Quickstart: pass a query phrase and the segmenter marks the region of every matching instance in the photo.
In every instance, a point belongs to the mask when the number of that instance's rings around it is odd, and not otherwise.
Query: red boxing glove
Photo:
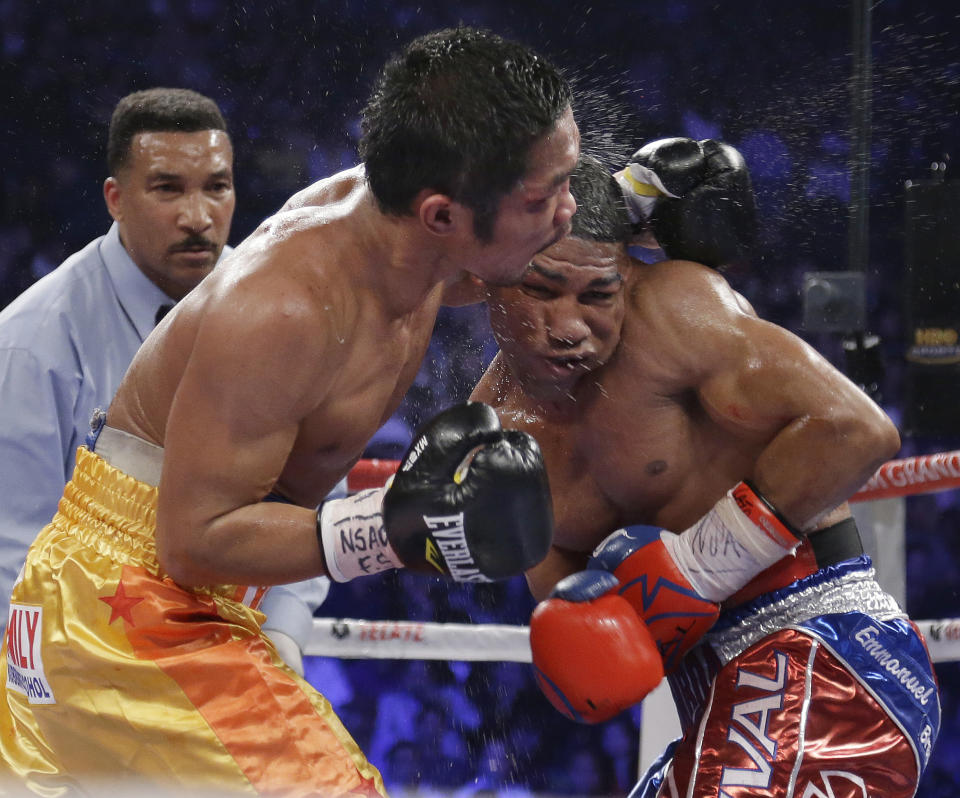
[[[638,525],[619,530],[606,538],[595,550],[588,564],[588,569],[602,569],[614,575],[619,583],[619,595],[628,600],[651,633],[663,658],[665,672],[670,673],[678,666],[683,657],[715,623],[719,613],[719,605],[701,596],[685,577],[662,541],[660,528]]]
[[[662,661],[654,640],[630,603],[616,593],[617,581],[611,574],[598,570],[589,570],[576,573],[559,582],[548,599],[538,604],[531,617],[530,632],[535,678],[542,691],[555,708],[567,717],[583,723],[597,723],[607,720],[640,701],[659,684],[664,675]]]

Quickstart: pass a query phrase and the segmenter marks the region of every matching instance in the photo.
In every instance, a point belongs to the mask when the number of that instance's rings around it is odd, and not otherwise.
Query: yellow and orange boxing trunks
[[[156,488],[125,474],[88,449],[80,448],[73,478],[67,485],[56,516],[35,540],[13,593],[7,634],[0,664],[0,786],[27,787],[43,795],[98,793],[108,784],[135,782],[162,788],[299,796],[384,795],[383,783],[322,695],[287,668],[260,629],[263,615],[255,609],[264,591],[232,586],[186,591],[160,572],[154,545]]]

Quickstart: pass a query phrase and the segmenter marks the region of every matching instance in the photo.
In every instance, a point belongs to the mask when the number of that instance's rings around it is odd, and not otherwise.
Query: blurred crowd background
[[[391,51],[418,34],[464,21],[529,43],[561,64],[575,86],[585,148],[615,167],[647,140],[675,135],[719,138],[740,148],[750,166],[760,207],[761,241],[752,263],[727,275],[763,316],[800,334],[844,370],[848,364],[840,335],[803,328],[803,274],[848,268],[851,133],[852,11],[849,2],[809,0],[799,3],[698,0],[611,2],[372,0],[169,0],[56,2],[0,1],[0,307],[110,225],[102,199],[107,121],[117,99],[133,90],[161,85],[191,87],[216,99],[228,120],[236,151],[237,205],[231,244],[238,243],[294,191],[355,162],[360,109],[377,71]],[[394,792],[452,795],[626,795],[636,778],[639,708],[598,727],[580,727],[558,716],[536,690],[527,666],[521,664],[309,660],[308,677],[329,697]],[[960,138],[960,14],[954,0],[880,0],[872,5],[873,104],[870,167],[867,331],[879,337],[880,365],[871,390],[895,420],[902,421],[905,375],[904,181],[932,179],[931,163],[945,163],[948,180]],[[522,580],[468,589],[401,572],[334,587],[320,613],[338,617],[526,624],[532,605]],[[448,404],[465,398],[494,352],[483,306],[441,312],[429,354],[403,406],[372,443],[368,456],[398,457],[418,424]],[[944,492],[907,501],[907,611],[915,618],[960,617],[960,496]],[[945,725],[919,797],[956,796],[960,790],[960,665],[939,664]],[[905,430],[902,456],[960,448],[949,433],[916,436]]]

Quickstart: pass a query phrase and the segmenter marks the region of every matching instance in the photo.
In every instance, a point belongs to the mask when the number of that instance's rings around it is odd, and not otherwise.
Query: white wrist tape
[[[347,498],[330,500],[323,503],[318,514],[318,533],[330,577],[339,582],[345,582],[357,577],[376,573],[393,568],[404,567],[387,540],[382,514],[382,504],[386,488],[376,488],[360,492]]]
[[[648,221],[658,200],[664,196],[675,198],[680,198],[668,190],[657,174],[647,167],[638,163],[630,163],[627,167],[613,174],[620,187],[625,199],[630,220],[634,224]]]
[[[661,533],[661,539],[680,570],[697,592],[711,601],[720,602],[739,590],[757,575],[784,557],[793,554],[800,541],[780,543],[754,523],[740,508],[731,491],[722,498],[694,525],[679,535],[665,531]]]

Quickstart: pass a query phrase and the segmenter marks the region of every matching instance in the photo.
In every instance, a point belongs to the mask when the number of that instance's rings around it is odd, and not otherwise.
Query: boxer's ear
[[[106,179],[103,186],[103,194],[106,206],[112,218],[116,221],[122,221],[122,209],[121,200],[122,188],[119,181],[114,177],[111,176]]]
[[[418,195],[416,211],[423,225],[432,233],[436,235],[451,235],[458,232],[470,223],[470,211],[460,203],[441,193],[432,193],[425,191]],[[469,225],[466,229],[472,229]]]

